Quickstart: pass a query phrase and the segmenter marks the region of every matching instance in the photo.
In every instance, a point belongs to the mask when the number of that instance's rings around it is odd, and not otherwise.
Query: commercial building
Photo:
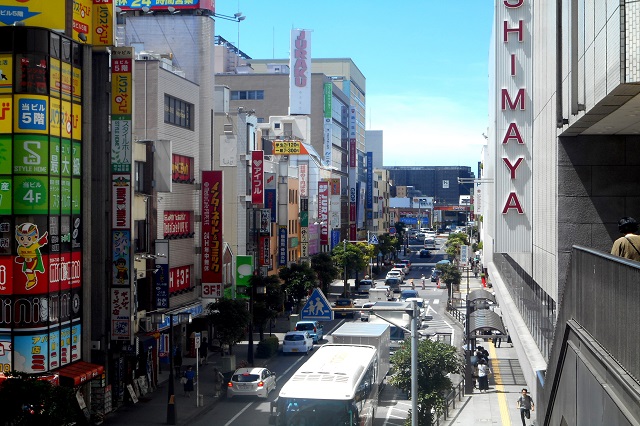
[[[523,1],[495,1],[494,30],[490,52],[490,95],[488,137],[479,184],[481,195],[483,259],[503,310],[503,317],[518,353],[528,387],[535,391],[537,419],[540,424],[634,424],[640,421],[639,370],[637,360],[638,336],[629,320],[638,316],[637,300],[638,264],[608,254],[614,240],[619,237],[616,223],[621,216],[640,216],[640,199],[637,195],[639,83],[640,58],[635,47],[640,36],[636,2],[541,2]]]
[[[467,183],[459,183],[458,179],[465,179],[474,178],[474,175],[470,167],[462,166],[386,166],[390,173],[390,178],[393,182],[394,187],[412,187],[422,195],[425,196],[433,197],[437,204],[457,205],[461,194],[468,195],[473,186]],[[411,196],[414,194],[398,194],[392,193],[392,196]]]

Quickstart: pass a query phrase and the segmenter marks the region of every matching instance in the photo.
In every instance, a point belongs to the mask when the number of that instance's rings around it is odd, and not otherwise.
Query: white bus
[[[313,356],[299,368],[281,389],[278,397],[271,405],[271,414],[269,423],[280,426],[371,426],[377,406],[379,390],[377,372],[378,355],[374,346],[341,344],[326,344],[318,348]]]

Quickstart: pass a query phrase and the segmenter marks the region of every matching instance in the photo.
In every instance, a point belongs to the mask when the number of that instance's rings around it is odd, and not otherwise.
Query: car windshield
[[[286,341],[299,341],[304,340],[304,336],[299,334],[296,334],[292,335],[286,335],[284,339]]]
[[[245,374],[234,374],[232,380],[234,382],[254,382],[259,380],[259,375],[253,374],[243,373]]]
[[[314,329],[314,325],[311,323],[300,323],[302,324],[298,324],[296,327],[297,330],[312,330]]]

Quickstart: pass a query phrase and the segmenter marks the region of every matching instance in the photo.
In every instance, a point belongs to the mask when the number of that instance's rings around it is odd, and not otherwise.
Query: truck
[[[392,302],[388,301],[384,302],[376,302],[375,308],[398,309],[394,311],[379,311],[375,314],[371,314],[368,320],[369,324],[386,324],[390,325],[390,352],[393,353],[401,346],[406,337],[406,330],[411,330],[411,317],[408,313],[412,308],[412,304],[405,301]],[[417,326],[420,327],[420,321]]]
[[[388,301],[392,296],[392,292],[388,286],[378,286],[369,290],[369,302]]]
[[[336,330],[332,334],[334,344],[343,344],[366,345],[374,346],[376,348],[378,355],[377,373],[378,385],[382,387],[382,383],[390,368],[390,325],[387,323],[378,323],[374,324],[359,322],[346,322]]]

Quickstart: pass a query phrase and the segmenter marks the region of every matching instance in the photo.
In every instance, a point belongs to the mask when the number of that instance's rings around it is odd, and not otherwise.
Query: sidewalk
[[[159,387],[140,398],[137,404],[127,403],[107,415],[103,424],[111,426],[123,425],[162,425],[166,424],[168,400],[168,381],[169,377],[168,368],[163,366],[163,371],[158,376]],[[222,360],[219,352],[213,353],[209,351],[206,364],[199,367],[199,392],[203,397],[203,406],[197,407],[198,399],[194,391],[190,397],[183,396],[183,386],[179,382],[179,378],[175,379],[175,399],[176,425],[188,425],[195,419],[203,415],[212,409],[220,398],[215,396],[215,391],[213,379],[213,368],[222,369]],[[271,332],[281,340],[289,329],[289,319],[284,316],[278,318]],[[236,363],[247,359],[248,341],[244,341],[233,347],[233,352],[236,356]],[[184,357],[183,366],[193,365],[195,371],[196,358]],[[254,366],[259,367],[267,363],[269,359],[254,358]],[[254,349],[258,342],[258,332],[254,338]],[[268,328],[264,335],[269,336]]]
[[[515,348],[504,339],[497,348],[491,341],[477,338],[477,345],[482,346],[489,351],[490,367],[493,373],[489,380],[489,390],[485,393],[480,393],[477,389],[471,394],[466,394],[460,401],[456,400],[456,409],[450,411],[447,420],[441,421],[441,425],[465,425],[482,424],[505,425],[521,425],[520,412],[515,401],[520,397],[522,388],[527,388],[526,383]],[[469,291],[484,289],[493,293],[493,288],[483,287],[480,278],[469,277]],[[466,299],[467,287],[466,274],[460,286],[461,297]],[[534,425],[536,412],[531,413],[531,419],[526,421],[526,425]],[[502,314],[506,314],[503,309]]]

